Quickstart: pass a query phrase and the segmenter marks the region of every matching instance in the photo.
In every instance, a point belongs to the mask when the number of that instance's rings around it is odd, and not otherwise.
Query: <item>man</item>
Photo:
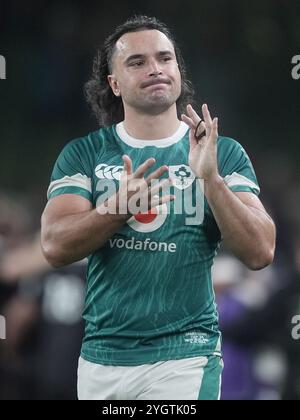
[[[67,144],[57,160],[48,193],[49,201],[42,217],[42,247],[47,260],[54,266],[65,265],[89,256],[88,281],[84,316],[86,326],[78,372],[78,391],[80,399],[219,399],[222,365],[220,336],[211,278],[211,268],[221,237],[247,266],[259,270],[272,262],[275,248],[275,226],[257,197],[259,189],[251,163],[243,148],[235,140],[218,136],[218,119],[212,120],[207,105],[202,106],[203,122],[192,106],[192,88],[187,79],[181,55],[168,29],[154,18],[138,16],[121,25],[106,41],[95,61],[93,78],[87,85],[87,97],[103,129]],[[183,190],[197,189],[198,179],[204,180],[201,185],[205,195],[203,220],[197,224],[186,224],[186,214],[174,211],[176,201]],[[138,192],[138,203],[149,203],[139,213],[131,202]],[[105,195],[110,186],[117,186],[118,191]],[[162,188],[172,189],[172,193],[161,195]],[[180,117],[183,108],[186,113]]]

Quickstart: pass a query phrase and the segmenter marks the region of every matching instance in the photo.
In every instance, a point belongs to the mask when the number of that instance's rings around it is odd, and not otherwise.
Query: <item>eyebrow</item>
[[[133,54],[126,59],[124,63],[127,64],[132,61],[134,60],[141,59],[145,58],[147,56],[144,54]],[[175,56],[174,52],[173,52],[169,50],[164,50],[166,51],[160,51],[157,53],[155,54],[160,57],[162,56],[169,55]]]

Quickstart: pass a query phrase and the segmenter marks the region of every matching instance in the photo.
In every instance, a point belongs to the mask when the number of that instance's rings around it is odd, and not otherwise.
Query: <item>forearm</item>
[[[251,269],[260,269],[272,262],[274,254],[275,240],[275,229],[274,224],[270,217],[265,213],[255,208],[245,205],[226,185],[220,176],[216,176],[209,181],[205,181],[205,194],[209,204],[222,235],[224,241],[235,255]]]
[[[53,224],[47,231],[42,229],[42,246],[44,254],[50,264],[56,267],[67,265],[80,260],[86,257],[96,250],[103,246],[106,241],[110,238],[123,226],[127,218],[123,215],[113,215],[109,214],[101,215],[96,209],[72,215],[68,215],[63,217]]]
[[[118,193],[112,195],[103,203],[97,205],[97,209],[91,209],[92,204],[86,199],[73,194],[63,194],[48,201],[42,217],[42,247],[44,256],[51,265],[57,267],[69,264],[84,258],[100,248],[117,232],[118,232],[136,211],[135,207],[130,209],[131,200],[134,196],[138,191],[137,201],[145,202],[149,205],[156,207],[175,199],[171,194],[149,200],[160,189],[169,184],[169,180],[163,180],[151,188],[152,179],[159,179],[168,169],[167,165],[157,169],[145,179],[145,173],[155,164],[155,159],[151,158],[142,163],[134,173],[132,169],[132,162],[128,155],[123,155],[124,170],[121,174]]]

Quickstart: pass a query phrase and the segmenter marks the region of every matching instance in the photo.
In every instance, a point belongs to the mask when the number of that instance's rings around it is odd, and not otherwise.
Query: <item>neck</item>
[[[166,138],[172,136],[176,132],[180,125],[177,115],[176,104],[175,104],[167,110],[163,112],[158,115],[151,115],[137,112],[135,109],[127,107],[125,112],[124,127],[128,134],[133,137],[137,139],[146,140],[156,140]]]

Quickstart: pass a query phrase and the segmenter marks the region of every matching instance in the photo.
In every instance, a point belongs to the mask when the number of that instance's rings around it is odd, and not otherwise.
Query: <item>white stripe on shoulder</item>
[[[91,193],[92,193],[91,179],[86,176],[79,173],[72,176],[66,176],[58,180],[51,182],[50,186],[49,186],[47,194],[48,198],[49,198],[52,193],[56,190],[60,188],[71,187],[78,187],[86,190]]]
[[[260,189],[257,184],[256,184],[252,181],[246,177],[236,172],[235,172],[230,175],[225,176],[224,180],[228,187],[240,186],[244,186],[249,187],[253,189],[258,193],[260,192]]]

